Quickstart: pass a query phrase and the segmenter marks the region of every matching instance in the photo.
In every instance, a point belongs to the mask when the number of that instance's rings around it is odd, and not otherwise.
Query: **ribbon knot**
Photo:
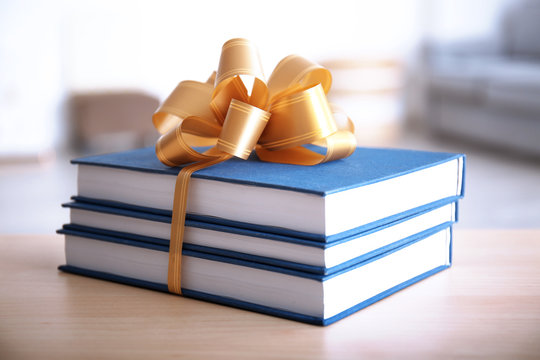
[[[168,281],[169,291],[181,294],[181,255],[189,180],[193,172],[226,160],[234,156],[247,159],[254,148],[260,160],[300,165],[313,165],[346,157],[355,150],[356,144],[349,119],[349,130],[339,130],[334,119],[334,112],[326,97],[331,85],[331,73],[326,69],[300,56],[290,55],[279,62],[266,83],[256,47],[246,39],[233,39],[226,42],[223,46],[217,73],[213,73],[207,82],[184,81],[179,84],[153,115],[153,124],[162,135],[156,145],[156,154],[159,160],[170,167],[192,163],[181,170],[176,180],[172,218]],[[302,145],[315,143],[327,149],[325,155],[309,150]],[[207,151],[200,152],[194,148],[200,146],[211,146]]]

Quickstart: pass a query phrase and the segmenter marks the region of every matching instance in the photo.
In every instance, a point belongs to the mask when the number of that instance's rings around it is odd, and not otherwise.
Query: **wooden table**
[[[357,359],[361,357],[408,358],[463,357],[540,358],[540,230],[505,231],[455,230],[454,267],[402,291],[328,327],[319,327],[181,297],[58,272],[55,267],[64,262],[63,238],[59,236],[0,236],[0,359],[28,359],[121,358],[137,359],[170,358],[208,359],[214,357],[237,359],[280,358],[305,359],[333,358],[342,359]]]

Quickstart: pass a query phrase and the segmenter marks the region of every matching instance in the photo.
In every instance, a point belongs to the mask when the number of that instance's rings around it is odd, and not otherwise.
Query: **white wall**
[[[55,142],[61,108],[60,104],[63,95],[60,34],[61,7],[58,1],[43,2],[29,0],[25,1],[4,1],[0,3],[0,154],[32,154],[52,147]]]
[[[139,86],[165,97],[181,78],[204,80],[217,66],[222,43],[233,37],[246,37],[256,42],[260,50],[267,75],[281,58],[291,53],[299,53],[310,58],[321,59],[341,56],[376,55],[398,55],[406,49],[415,31],[416,0],[394,1],[352,1],[337,0],[289,1],[279,0],[262,2],[242,0],[226,1],[176,1],[172,0],[144,1],[100,1],[68,3],[66,24],[67,86],[77,89],[124,86]]]

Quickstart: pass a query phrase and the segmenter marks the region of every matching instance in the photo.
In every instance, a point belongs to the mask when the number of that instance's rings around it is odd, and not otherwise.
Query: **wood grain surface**
[[[121,358],[137,359],[172,358],[201,359],[219,358],[232,359],[278,358],[297,359],[423,358],[540,358],[540,230],[458,230],[454,231],[454,264],[452,268],[412,286],[328,327],[319,327],[167,294],[58,272],[56,267],[64,262],[63,237],[54,235],[0,235],[0,359],[98,359]]]

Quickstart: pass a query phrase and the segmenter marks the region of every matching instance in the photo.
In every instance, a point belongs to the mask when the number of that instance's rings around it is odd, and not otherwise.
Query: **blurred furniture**
[[[68,118],[71,136],[71,146],[81,152],[92,153],[116,151],[140,147],[154,142],[157,137],[157,132],[153,127],[151,119],[152,115],[159,105],[159,101],[155,97],[139,92],[102,92],[98,93],[75,93],[68,98]]]
[[[540,230],[455,230],[454,234],[454,264],[452,268],[414,285],[328,327],[319,327],[168,294],[59,272],[55,267],[64,262],[63,237],[56,235],[1,235],[0,242],[3,250],[0,254],[0,359],[147,359],[151,358],[224,359],[323,359],[400,358],[423,359],[450,358],[537,358],[540,351],[539,335],[540,311]]]
[[[540,0],[514,2],[503,14],[498,25],[498,31],[489,39],[481,39],[460,43],[446,44],[448,43],[428,44],[424,50],[425,68],[427,75],[427,118],[431,129],[438,133],[453,135],[531,154],[540,155]]]

